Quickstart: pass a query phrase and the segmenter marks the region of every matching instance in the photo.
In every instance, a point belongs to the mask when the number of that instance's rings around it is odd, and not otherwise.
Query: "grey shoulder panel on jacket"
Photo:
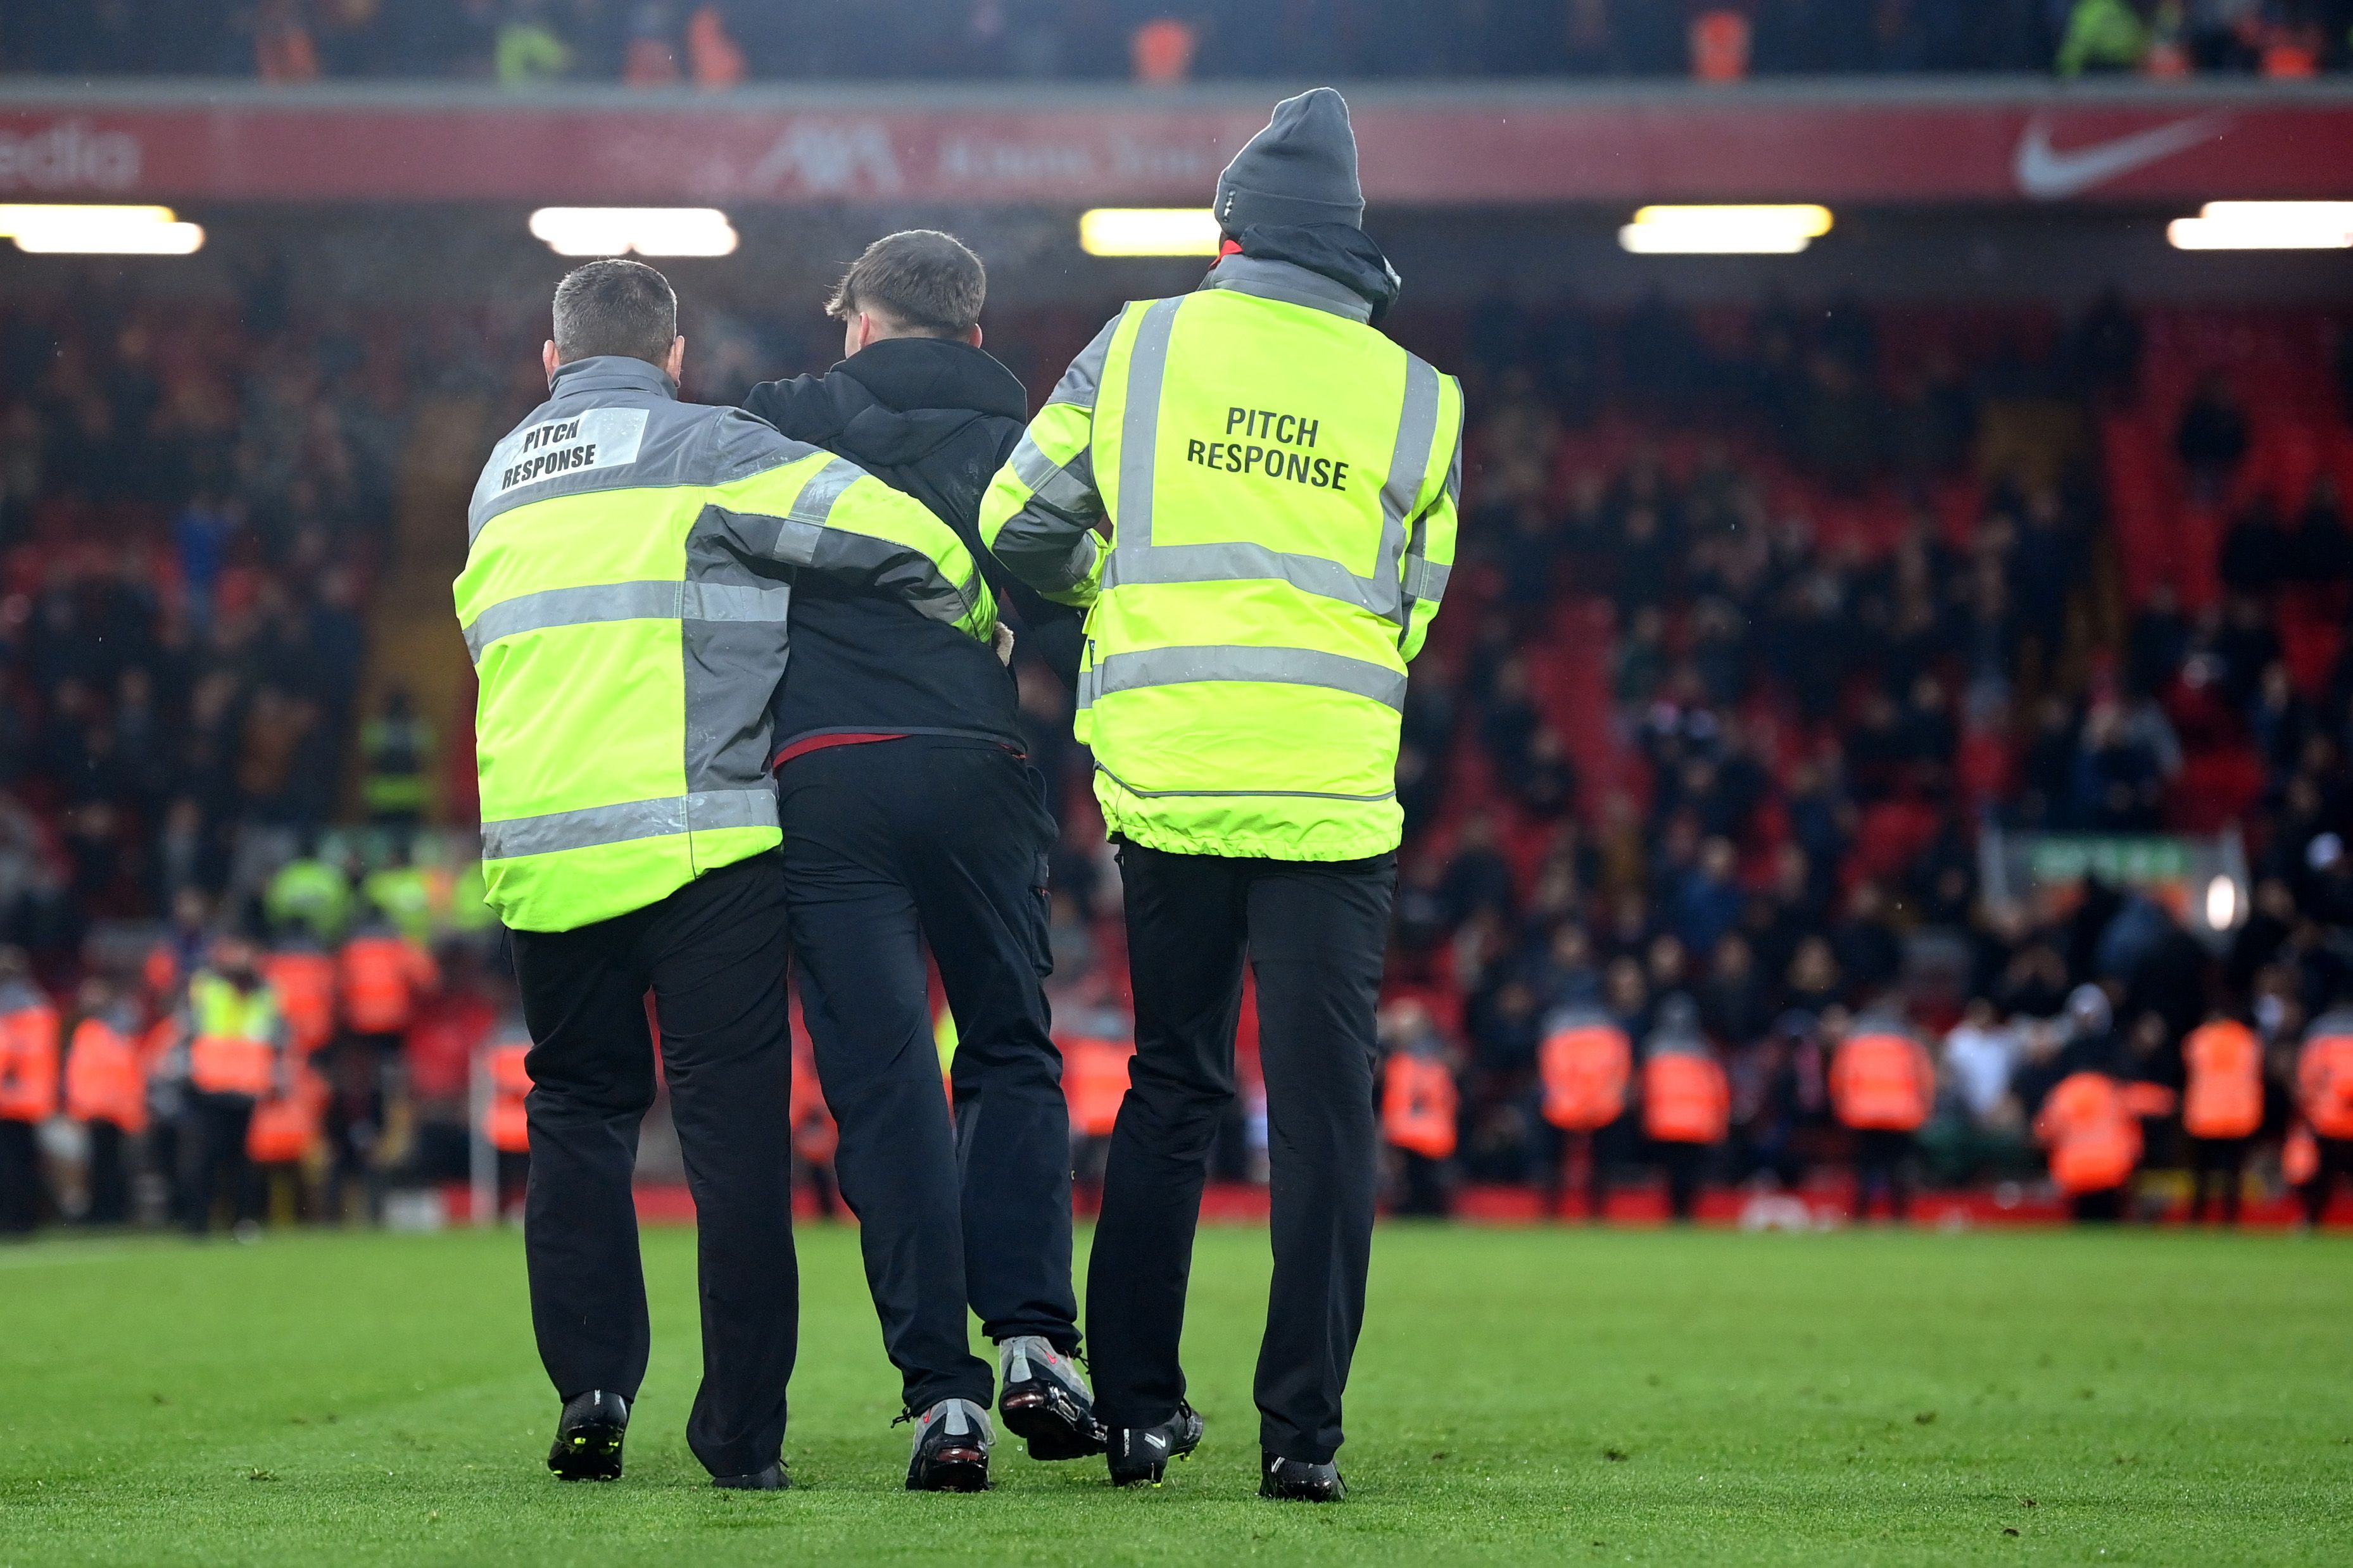
[[[808,455],[817,449],[786,438],[769,425],[738,408],[619,395],[601,400],[593,395],[545,404],[496,445],[473,492],[469,517],[470,546],[488,522],[504,511],[550,499],[613,489],[722,484]]]

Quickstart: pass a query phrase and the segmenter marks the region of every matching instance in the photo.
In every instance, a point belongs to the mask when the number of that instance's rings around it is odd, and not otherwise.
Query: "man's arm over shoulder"
[[[1092,465],[1092,418],[1098,387],[1111,342],[1124,317],[1114,317],[1079,356],[997,475],[981,504],[980,524],[982,542],[1012,574],[1054,603],[1081,605],[1092,603],[1099,588],[1103,555],[1095,530],[1105,512]]]
[[[787,438],[755,416],[732,408],[714,422],[712,507],[721,514],[729,547],[755,569],[820,572],[845,584],[899,598],[927,617],[944,622],[986,643],[992,637],[997,617],[996,603],[962,538],[927,508],[842,458]]]
[[[1409,521],[1407,547],[1399,566],[1406,621],[1399,640],[1400,652],[1409,662],[1418,656],[1440,609],[1456,555],[1459,505],[1461,480],[1464,402],[1459,381],[1425,369],[1423,374],[1437,376],[1439,398],[1430,466],[1417,497],[1421,506]]]
[[[823,446],[839,434],[842,417],[826,384],[828,376],[806,374],[755,384],[744,395],[740,406],[791,439]]]

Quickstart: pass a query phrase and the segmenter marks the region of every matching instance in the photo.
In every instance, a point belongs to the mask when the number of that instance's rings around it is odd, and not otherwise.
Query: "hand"
[[[1015,646],[1015,634],[1009,626],[1000,620],[995,626],[993,637],[993,647],[1001,663],[1009,667]]]

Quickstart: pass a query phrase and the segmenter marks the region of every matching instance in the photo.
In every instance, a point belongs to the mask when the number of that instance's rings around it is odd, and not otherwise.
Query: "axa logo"
[[[889,195],[902,190],[904,181],[883,123],[875,120],[843,122],[803,118],[794,120],[751,171],[750,182],[756,189],[793,182],[816,195]]]
[[[2064,150],[2053,146],[2049,122],[2039,117],[2030,122],[2017,147],[2013,169],[2021,193],[2036,200],[2058,200],[2075,196],[2218,138],[2230,127],[2228,114],[2211,113],[2158,126],[2128,135]]]
[[[134,186],[142,171],[142,146],[137,136],[123,131],[96,131],[85,121],[69,120],[23,132],[0,128],[0,190],[58,193],[79,191],[122,192]]]

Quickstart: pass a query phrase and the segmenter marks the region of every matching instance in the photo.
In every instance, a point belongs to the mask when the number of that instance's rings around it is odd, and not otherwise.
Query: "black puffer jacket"
[[[1021,437],[1028,414],[1026,391],[1008,369],[979,348],[946,340],[907,337],[877,342],[824,374],[759,384],[742,405],[790,437],[834,452],[923,502],[957,531],[980,564],[1025,650],[1044,657],[1066,682],[1074,682],[1082,638],[1080,612],[1051,604],[1009,576],[981,546],[976,516],[986,489]],[[1020,744],[1014,682],[990,650],[948,626],[912,622],[896,605],[830,587],[811,575],[796,588],[792,612],[792,656],[774,707],[777,749],[828,732],[892,732],[980,735]]]

